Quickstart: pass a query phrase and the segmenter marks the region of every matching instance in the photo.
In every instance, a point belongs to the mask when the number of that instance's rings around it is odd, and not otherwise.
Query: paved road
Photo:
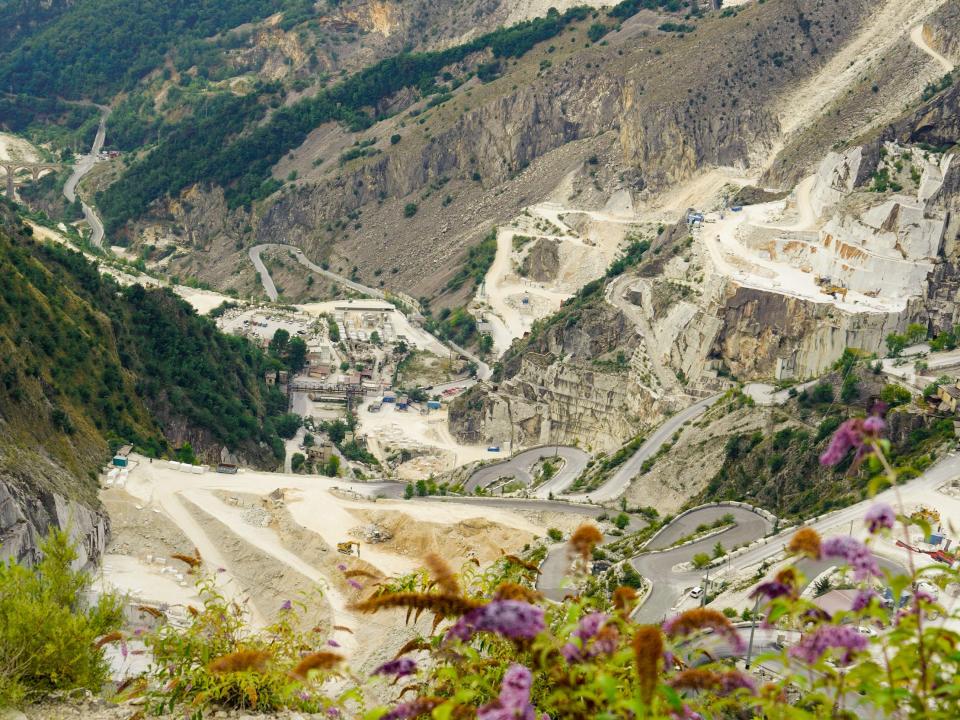
[[[573,494],[564,496],[572,500],[600,503],[614,500],[624,493],[631,482],[640,472],[643,462],[657,453],[662,445],[669,441],[673,434],[687,422],[695,419],[704,413],[722,395],[716,395],[699,401],[682,411],[672,416],[651,434],[632,457],[624,463],[611,479],[595,490],[588,493]]]
[[[275,247],[272,245],[257,245],[249,249],[248,255],[256,270],[260,277],[260,280],[266,294],[271,301],[276,301],[278,297],[278,293],[273,280],[260,255],[262,250],[271,247]]]
[[[102,111],[100,123],[90,153],[84,156],[75,164],[74,169],[64,186],[63,192],[66,199],[72,203],[76,198],[76,189],[79,182],[94,166],[99,159],[99,155],[105,142],[106,122],[110,112],[110,108],[100,106]],[[91,230],[90,242],[96,247],[102,248],[104,235],[104,230],[101,220],[93,209],[85,203],[81,202],[83,214]]]
[[[705,552],[709,554],[717,542],[721,542],[728,550],[736,545],[757,540],[767,534],[772,528],[772,524],[762,516],[743,508],[723,506],[711,506],[692,513],[677,521],[678,531],[669,528],[670,536],[675,540],[691,531],[701,523],[709,524],[728,512],[734,516],[736,524],[720,533],[670,551],[640,555],[631,561],[635,569],[652,583],[652,588],[646,600],[637,613],[637,618],[644,622],[658,622],[670,614],[673,608],[689,589],[700,584],[706,571],[674,572],[673,567],[680,563],[688,562],[695,554]]]
[[[556,448],[552,446],[532,449],[520,453],[507,460],[479,468],[470,478],[465,485],[465,491],[471,493],[478,488],[484,488],[501,478],[512,477],[527,487],[531,486],[534,480],[530,471],[534,465],[543,458],[553,457],[555,453],[564,460],[564,465],[553,478],[532,491],[533,496],[539,498],[549,498],[551,494],[560,495],[576,478],[584,469],[590,458],[589,454],[578,448],[562,446]]]
[[[290,245],[274,243],[266,243],[251,247],[248,254],[261,278],[264,289],[271,301],[277,301],[278,294],[274,283],[266,267],[260,257],[261,250],[272,248],[284,248],[291,252],[299,263],[314,272],[358,293],[383,300],[387,300],[387,294],[382,290],[369,287],[326,269],[314,263],[308,259],[300,248]],[[492,375],[492,369],[475,354],[450,341],[444,341],[437,338],[438,343],[446,345],[476,365],[478,379],[483,380],[489,379]]]

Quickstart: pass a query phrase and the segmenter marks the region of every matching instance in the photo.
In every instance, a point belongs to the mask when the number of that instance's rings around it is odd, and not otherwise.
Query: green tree
[[[923,342],[927,339],[927,330],[926,326],[920,323],[911,323],[906,327],[905,336],[910,344],[915,344]]]
[[[286,362],[289,369],[292,373],[298,373],[303,369],[306,363],[307,349],[306,343],[302,338],[296,337],[289,341],[286,351]]]
[[[340,473],[341,462],[339,456],[335,455],[332,455],[324,465],[323,474],[330,477],[338,477]]]
[[[297,431],[302,426],[302,417],[294,413],[285,413],[277,418],[275,422],[276,433],[282,438],[289,439],[293,438]]]
[[[185,442],[181,447],[176,450],[176,456],[178,461],[182,463],[195,464],[197,460],[196,456],[192,448],[192,446],[189,442]]]
[[[494,344],[493,337],[489,334],[484,333],[480,336],[478,344],[479,349],[482,354],[486,354],[492,351]]]
[[[290,339],[290,335],[288,331],[282,328],[276,329],[276,331],[268,346],[268,350],[272,356],[279,358],[283,357]]]
[[[881,400],[892,407],[909,403],[912,396],[908,389],[897,384],[892,383],[884,386],[881,391],[880,396]]]
[[[112,594],[99,594],[92,604],[82,600],[82,596],[91,586],[90,575],[73,567],[79,556],[65,531],[53,529],[40,546],[41,559],[33,568],[13,562],[0,563],[0,708],[47,699],[51,694],[83,689],[98,693],[109,678],[109,666],[96,640],[120,628],[123,617],[123,604]]]
[[[626,528],[629,524],[630,520],[629,516],[625,513],[621,512],[613,519],[613,523],[618,529],[622,530]]]
[[[713,551],[713,557],[716,559],[720,558],[726,555],[726,551],[721,542],[718,541],[714,546]]]
[[[702,569],[706,567],[710,563],[711,559],[709,555],[705,553],[696,553],[692,559],[692,563],[695,569]]]
[[[294,472],[299,472],[303,468],[306,459],[304,455],[298,452],[299,453],[294,453],[291,459],[291,467]]]
[[[840,397],[843,402],[848,404],[853,402],[859,395],[859,380],[856,374],[852,372],[844,377],[841,389]]]
[[[404,490],[404,498],[408,500],[413,498],[415,492],[414,487],[412,483],[407,483]]]
[[[900,334],[892,333],[885,338],[885,342],[888,349],[888,357],[898,357],[906,347],[908,343],[906,336]]]

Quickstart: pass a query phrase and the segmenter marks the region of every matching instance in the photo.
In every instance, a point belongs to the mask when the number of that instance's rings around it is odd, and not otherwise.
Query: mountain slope
[[[102,547],[106,527],[97,518],[97,471],[117,446],[130,442],[149,455],[160,455],[189,442],[200,455],[216,462],[223,447],[239,454],[250,463],[271,466],[277,461],[271,447],[278,444],[269,416],[286,410],[286,398],[267,392],[261,378],[270,361],[246,341],[220,334],[209,319],[199,317],[181,300],[167,290],[147,290],[137,285],[122,289],[78,253],[33,241],[30,227],[19,223],[10,205],[0,205],[0,270],[5,281],[0,286],[0,529],[4,555],[28,556],[36,549],[36,537],[50,521],[66,526],[72,513],[90,557]]]

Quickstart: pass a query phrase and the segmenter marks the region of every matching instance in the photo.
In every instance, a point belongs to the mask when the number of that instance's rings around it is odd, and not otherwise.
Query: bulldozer
[[[356,553],[358,558],[360,555],[360,543],[355,541],[347,541],[343,542],[337,542],[337,551],[346,555],[353,555],[353,548],[356,547]]]

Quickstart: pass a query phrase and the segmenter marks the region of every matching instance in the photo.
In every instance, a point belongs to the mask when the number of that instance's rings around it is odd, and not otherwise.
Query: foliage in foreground
[[[0,707],[42,699],[52,692],[78,689],[99,690],[109,676],[102,648],[105,643],[116,639],[113,635],[121,624],[121,606],[115,598],[103,594],[93,607],[81,606],[81,596],[90,586],[90,578],[85,572],[72,570],[71,564],[78,557],[64,531],[54,530],[42,544],[43,559],[32,569],[11,561],[0,565]]]
[[[533,587],[538,568],[509,554],[485,570],[468,563],[457,575],[436,555],[425,558],[429,571],[379,584],[353,607],[359,614],[404,609],[408,620],[433,617],[432,631],[405,644],[395,658],[372,671],[397,685],[396,700],[388,706],[368,708],[364,692],[383,679],[360,679],[340,669],[341,656],[321,631],[299,632],[292,603],[284,604],[278,623],[258,633],[244,626],[242,608],[218,596],[212,584],[202,584],[204,608],[191,610],[192,624],[183,632],[165,626],[146,639],[157,661],[133,692],[146,694],[154,712],[178,709],[199,718],[212,705],[269,711],[282,707],[325,711],[328,716],[386,720],[410,718],[508,720],[647,718],[661,720],[764,717],[803,720],[870,717],[949,719],[960,717],[960,637],[954,628],[960,614],[936,597],[956,594],[960,573],[942,564],[901,572],[882,571],[872,548],[881,539],[909,538],[911,526],[929,536],[928,517],[898,515],[890,505],[878,501],[864,515],[866,543],[849,536],[822,537],[811,527],[800,528],[785,547],[794,560],[824,562],[845,568],[856,592],[849,608],[829,615],[802,594],[807,583],[797,563],[789,562],[753,589],[763,627],[790,637],[783,649],[751,659],[766,672],[760,680],[735,662],[746,656],[750,627],[735,627],[727,615],[706,606],[689,610],[654,626],[631,619],[638,600],[635,590],[620,586],[609,597],[574,593],[589,583],[589,558],[603,536],[593,525],[582,526],[568,539],[573,595],[562,603],[547,603]],[[820,461],[830,466],[850,458],[880,466],[896,489],[881,416],[847,420],[837,431]],[[340,566],[349,584],[360,590],[367,573]],[[183,557],[192,568],[200,565],[199,557]]]

